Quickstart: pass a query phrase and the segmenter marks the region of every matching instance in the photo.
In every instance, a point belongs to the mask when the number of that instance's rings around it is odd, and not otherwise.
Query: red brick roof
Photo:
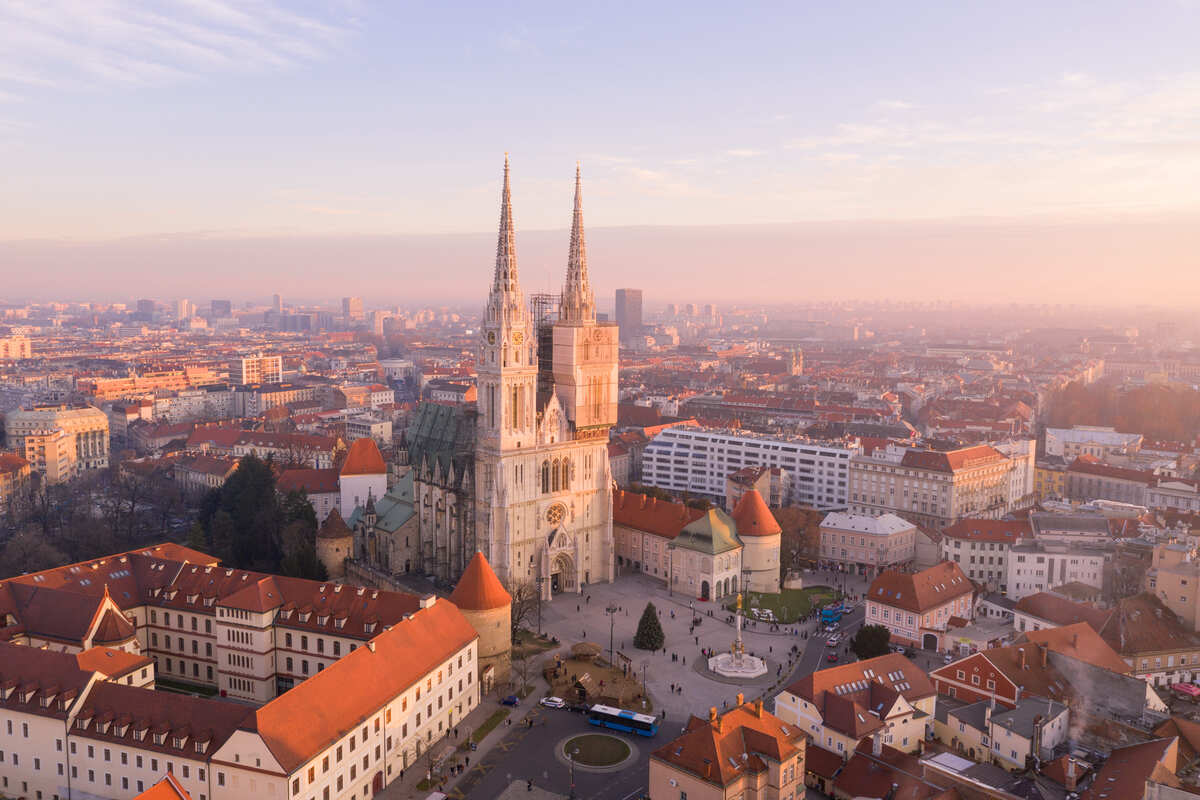
[[[145,791],[135,796],[134,800],[191,800],[191,796],[169,771],[164,777]]]
[[[1175,765],[1171,754],[1175,738],[1164,738],[1114,749],[1090,786],[1080,796],[1080,800],[1120,800],[1145,796],[1147,782],[1161,783],[1177,788],[1180,784],[1174,773]]]
[[[869,600],[920,614],[941,606],[960,596],[974,591],[974,586],[955,562],[945,561],[914,574],[888,570],[880,574],[871,584],[867,596]]]
[[[1087,622],[1098,634],[1115,612],[1111,609],[1105,610],[1082,604],[1049,592],[1039,592],[1023,598],[1016,603],[1015,610],[1061,626],[1080,621]]]
[[[308,495],[334,493],[339,492],[339,475],[338,470],[333,468],[323,469],[300,468],[286,470],[281,473],[276,484],[277,491],[285,494],[292,491],[305,491]]]
[[[1113,466],[1102,462],[1093,456],[1087,455],[1081,455],[1076,458],[1068,468],[1069,472],[1129,481],[1153,486],[1157,478],[1153,473]]]
[[[321,526],[317,534],[317,538],[336,539],[351,538],[353,533],[344,520],[338,510],[334,508],[330,512]]]

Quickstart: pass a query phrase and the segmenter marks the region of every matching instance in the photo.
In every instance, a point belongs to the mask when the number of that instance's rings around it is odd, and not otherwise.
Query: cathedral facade
[[[536,584],[545,599],[557,592],[578,592],[589,583],[614,579],[611,485],[607,446],[609,430],[617,419],[618,331],[615,324],[598,322],[588,274],[580,176],[577,168],[574,207],[564,285],[556,308],[528,303],[519,281],[508,162],[506,157],[495,268],[477,342],[478,401],[475,407],[420,406],[407,433],[414,485],[413,502],[419,525],[418,569],[455,581],[477,550],[483,553],[504,585]]]

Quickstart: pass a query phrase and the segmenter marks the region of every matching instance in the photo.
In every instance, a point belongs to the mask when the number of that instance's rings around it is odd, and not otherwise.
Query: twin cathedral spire
[[[509,158],[506,153],[505,160],[497,250],[493,284],[488,304],[488,321],[518,324],[523,322],[524,300],[519,281],[511,198]],[[559,304],[559,321],[569,323],[595,323],[595,301],[588,275],[582,204],[581,171],[577,162],[573,215],[568,254],[566,276]]]

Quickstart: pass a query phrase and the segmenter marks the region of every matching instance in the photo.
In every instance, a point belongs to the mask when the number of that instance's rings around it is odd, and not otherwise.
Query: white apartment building
[[[668,490],[703,496],[717,503],[725,502],[727,475],[748,466],[762,466],[784,469],[792,478],[791,502],[825,511],[843,509],[847,507],[850,461],[862,451],[858,439],[823,441],[799,437],[776,437],[744,431],[682,426],[662,430],[644,449],[642,455],[643,483]]]
[[[241,358],[234,366],[231,377],[236,384],[241,385],[276,384],[282,383],[282,356],[266,356],[259,353],[254,355]]]
[[[1008,564],[1013,546],[1028,540],[1032,533],[1030,524],[1023,520],[964,519],[942,530],[941,550],[942,560],[956,562],[970,579],[994,591],[1008,591]]]
[[[916,552],[917,526],[890,513],[877,517],[834,512],[827,515],[820,524],[820,559],[823,566],[838,565],[841,569],[863,575],[875,576],[882,569],[911,566],[915,560]]]
[[[1067,583],[1077,582],[1098,589],[1103,590],[1106,564],[1111,560],[1111,552],[1092,546],[1035,540],[1012,546],[1008,557],[1006,585],[1009,598],[1019,600],[1029,595],[1047,591]]]
[[[109,421],[106,412],[91,406],[64,405],[36,406],[32,409],[25,409],[8,412],[6,419],[6,430],[9,446],[19,452],[23,450],[25,436],[32,433],[61,429],[74,439],[75,458],[81,470],[102,469],[109,465]]]
[[[379,446],[390,447],[392,441],[393,425],[392,421],[379,419],[373,416],[364,414],[347,417],[345,421],[347,441],[363,438],[373,439]]]
[[[1031,507],[1036,501],[1035,481],[1036,473],[1036,439],[1013,439],[995,443],[995,448],[1011,460],[1009,498],[1014,509]]]

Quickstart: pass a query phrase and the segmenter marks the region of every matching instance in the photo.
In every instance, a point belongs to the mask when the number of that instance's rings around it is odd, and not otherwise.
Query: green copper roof
[[[376,518],[376,528],[393,533],[415,515],[413,500],[413,474],[410,470],[383,496],[375,500]],[[359,505],[353,511],[347,523],[352,529],[364,516],[364,507]]]
[[[679,547],[711,555],[717,555],[740,548],[741,544],[736,537],[736,524],[728,514],[718,508],[711,508],[704,515],[685,526],[677,537],[670,543],[670,547]]]

